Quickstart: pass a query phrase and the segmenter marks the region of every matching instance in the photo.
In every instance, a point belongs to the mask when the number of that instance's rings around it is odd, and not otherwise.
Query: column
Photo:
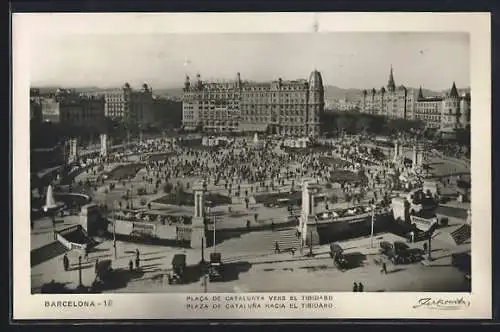
[[[418,160],[417,146],[415,145],[413,146],[412,161],[412,167],[414,170],[417,166],[418,161],[417,158]]]
[[[203,183],[197,185],[193,188],[194,194],[194,212],[192,221],[191,242],[190,244],[191,248],[200,248],[204,245],[206,245],[205,233],[204,214],[204,192]]]
[[[309,208],[308,204],[309,202],[308,187],[308,183],[307,181],[303,181],[302,186],[302,200],[300,224],[299,228],[303,239],[305,240],[305,234],[307,230],[307,220],[309,212]]]
[[[100,153],[102,157],[106,157],[107,155],[107,149],[108,145],[107,138],[107,134],[101,134],[100,137],[101,148]]]
[[[395,142],[394,145],[394,153],[393,160],[395,161],[399,156],[400,150],[399,152],[400,148],[400,147],[398,142]]]
[[[305,234],[304,234],[307,246],[311,243],[314,245],[318,245],[320,243],[319,239],[319,235],[317,227],[317,223],[315,211],[315,199],[314,186],[308,182],[307,192],[308,196],[308,201],[307,199],[308,205],[308,212],[306,224],[307,225]]]

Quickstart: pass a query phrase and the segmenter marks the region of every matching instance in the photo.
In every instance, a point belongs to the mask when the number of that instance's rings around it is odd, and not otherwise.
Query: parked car
[[[223,277],[223,265],[221,255],[221,253],[211,253],[210,256],[210,260],[208,272],[210,282],[211,281],[217,281],[222,279]]]
[[[380,248],[381,246],[380,252],[391,260],[395,264],[408,264],[413,263],[419,260],[419,256],[417,256],[413,250],[405,243],[400,241],[396,241],[392,243],[386,241],[380,242]]]

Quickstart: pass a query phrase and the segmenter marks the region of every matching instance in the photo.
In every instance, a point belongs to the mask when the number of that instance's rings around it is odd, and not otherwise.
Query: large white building
[[[183,127],[188,128],[200,128],[206,131],[226,132],[231,131],[264,132],[275,134],[302,136],[319,136],[320,124],[320,117],[324,109],[324,90],[321,74],[317,71],[313,71],[310,75],[309,80],[302,79],[291,81],[279,80],[266,82],[258,82],[242,81],[239,72],[235,80],[227,82],[203,82],[198,74],[195,82],[191,82],[188,76],[184,84],[183,101]]]
[[[105,116],[114,119],[120,120],[129,123],[139,125],[147,125],[153,123],[153,116],[152,112],[153,106],[153,96],[152,89],[147,84],[143,84],[140,90],[136,90],[132,89],[129,83],[125,83],[122,88],[112,91],[106,93],[104,97],[105,99]]]

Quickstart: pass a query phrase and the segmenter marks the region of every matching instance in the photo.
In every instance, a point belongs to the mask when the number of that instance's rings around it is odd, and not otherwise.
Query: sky
[[[288,79],[308,78],[311,71],[316,69],[321,72],[324,84],[345,88],[372,89],[387,85],[389,73],[392,64],[396,84],[439,91],[449,89],[454,81],[460,89],[470,86],[470,42],[468,33],[442,32],[347,32],[269,33],[116,34],[49,33],[44,32],[29,40],[31,86],[89,87],[94,86],[104,88],[121,86],[125,82],[129,82],[134,88],[146,83],[154,89],[182,87],[186,73],[192,77],[199,73],[203,80],[211,79],[224,80],[234,79],[239,71],[243,80],[266,81],[279,78]]]

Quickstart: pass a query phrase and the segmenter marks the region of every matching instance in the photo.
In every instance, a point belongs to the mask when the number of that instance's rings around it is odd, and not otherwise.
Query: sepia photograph
[[[23,109],[14,109],[12,114],[23,113],[24,136],[26,179],[23,216],[15,220],[24,231],[14,234],[30,252],[25,263],[30,296],[53,296],[41,304],[45,309],[68,307],[92,307],[93,300],[81,296],[104,296],[95,306],[111,306],[110,294],[188,294],[178,306],[197,315],[220,306],[225,310],[278,310],[287,308],[334,311],[342,304],[334,300],[337,294],[426,293],[413,299],[413,307],[464,310],[472,304],[459,294],[471,294],[474,277],[484,278],[471,261],[488,265],[489,249],[474,250],[483,240],[473,228],[490,220],[477,218],[475,206],[483,218],[489,214],[489,189],[473,165],[490,163],[474,155],[472,140],[489,155],[489,137],[472,136],[471,126],[480,131],[477,121],[489,121],[488,103],[480,110],[472,101],[491,92],[472,82],[473,58],[471,33],[463,30],[322,30],[328,14],[299,13],[304,19],[300,31],[230,31],[203,32],[203,27],[182,33],[165,30],[137,33],[120,27],[103,29],[82,24],[65,32],[62,19],[49,22],[48,15],[38,15],[32,22],[48,22],[38,31],[33,26],[23,45],[26,76]],[[72,304],[60,299],[61,294],[71,294]],[[213,294],[222,294],[217,305]]]

